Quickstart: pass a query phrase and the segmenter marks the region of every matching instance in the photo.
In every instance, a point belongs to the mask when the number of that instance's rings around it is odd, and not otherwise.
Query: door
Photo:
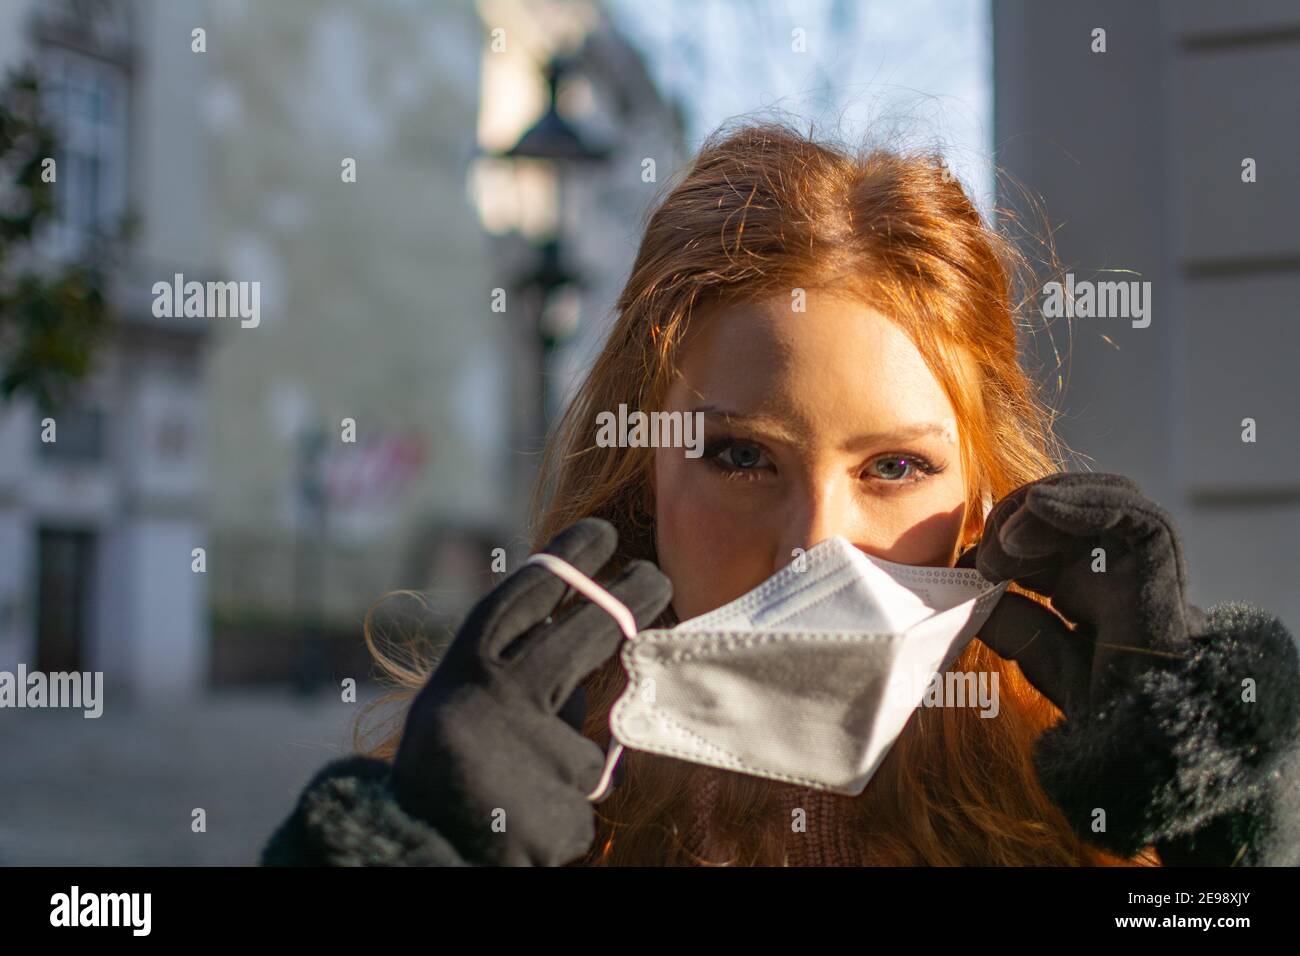
[[[45,673],[83,671],[90,609],[94,536],[88,531],[41,528],[38,535],[37,655],[36,668]]]

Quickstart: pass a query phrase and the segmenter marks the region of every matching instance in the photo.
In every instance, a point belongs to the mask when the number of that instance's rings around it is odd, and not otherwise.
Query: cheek
[[[659,567],[673,583],[673,609],[682,621],[714,609],[748,590],[757,581],[765,577],[762,550],[756,547],[744,524],[715,502],[707,463],[684,460],[681,454],[659,448],[655,458],[655,533]]]
[[[882,511],[865,536],[866,546],[877,548],[872,552],[897,563],[937,567],[952,564],[965,518],[965,489],[959,472],[944,475],[922,493],[899,503],[897,507]]]

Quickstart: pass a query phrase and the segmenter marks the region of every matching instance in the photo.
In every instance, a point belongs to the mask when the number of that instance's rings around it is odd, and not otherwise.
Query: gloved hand
[[[599,747],[576,730],[585,711],[579,682],[616,652],[624,636],[608,612],[585,601],[552,620],[568,586],[550,571],[536,564],[521,568],[476,605],[410,709],[392,773],[393,792],[403,809],[428,821],[471,862],[482,865],[564,865],[585,853],[594,838],[593,806],[586,798],[599,782],[605,758]],[[594,579],[616,551],[617,534],[609,522],[588,517],[565,529],[545,549]],[[671,600],[671,584],[649,561],[632,561],[606,588],[632,611],[640,630],[658,616]]]
[[[1136,483],[1118,474],[1056,474],[1022,486],[998,503],[989,514],[981,542],[959,560],[995,582],[1009,579],[1050,599],[1053,610],[1022,596],[1007,592],[978,634],[1001,657],[1016,661],[1027,679],[1064,712],[1066,719],[1039,736],[1033,756],[1043,788],[1085,838],[1124,856],[1154,843],[1166,862],[1229,864],[1257,851],[1267,825],[1268,781],[1278,775],[1263,768],[1266,755],[1294,745],[1298,672],[1294,642],[1275,618],[1247,605],[1224,605],[1209,617],[1186,601],[1186,572],[1178,536],[1168,515],[1144,496]],[[1259,682],[1258,703],[1243,702],[1243,679]],[[1106,812],[1105,829],[1097,829],[1098,808]]]
[[[1006,593],[980,632],[980,638],[1004,658],[1015,660],[1028,680],[1071,719],[1081,720],[1144,670],[1168,666],[1191,655],[1190,635],[1205,631],[1205,614],[1185,601],[1186,572],[1177,534],[1168,516],[1128,477],[1101,473],[1056,474],[1022,486],[998,502],[988,516],[979,546],[959,564],[973,564],[990,581],[1014,580],[1023,587],[1048,597],[1059,614],[1021,595]]]

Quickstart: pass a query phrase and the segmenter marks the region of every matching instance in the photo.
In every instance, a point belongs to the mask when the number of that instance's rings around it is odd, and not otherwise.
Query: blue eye
[[[733,442],[721,449],[716,457],[730,467],[740,470],[751,470],[759,466],[763,461],[762,451],[756,446],[744,443]]]
[[[870,476],[892,483],[911,480],[920,480],[921,476],[937,474],[941,470],[933,466],[926,460],[918,456],[910,455],[890,454],[875,460],[869,467]]]
[[[721,438],[706,445],[705,456],[712,464],[726,474],[740,475],[758,477],[758,473],[771,468],[772,464],[759,445],[731,438]]]
[[[905,478],[910,472],[910,459],[901,456],[878,459],[874,464],[877,471],[877,476],[890,480]]]

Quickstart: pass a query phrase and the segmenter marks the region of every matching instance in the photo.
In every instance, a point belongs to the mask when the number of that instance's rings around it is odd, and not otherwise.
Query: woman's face
[[[788,297],[723,309],[696,323],[679,352],[679,376],[670,388],[664,410],[705,413],[704,455],[689,459],[682,448],[657,448],[654,453],[656,541],[660,566],[674,584],[673,608],[681,620],[712,610],[749,591],[806,549],[840,534],[865,552],[902,564],[945,566],[953,563],[965,514],[965,493],[954,410],[914,345],[898,327],[866,305],[831,292],[807,289],[806,312],[792,312]]]

